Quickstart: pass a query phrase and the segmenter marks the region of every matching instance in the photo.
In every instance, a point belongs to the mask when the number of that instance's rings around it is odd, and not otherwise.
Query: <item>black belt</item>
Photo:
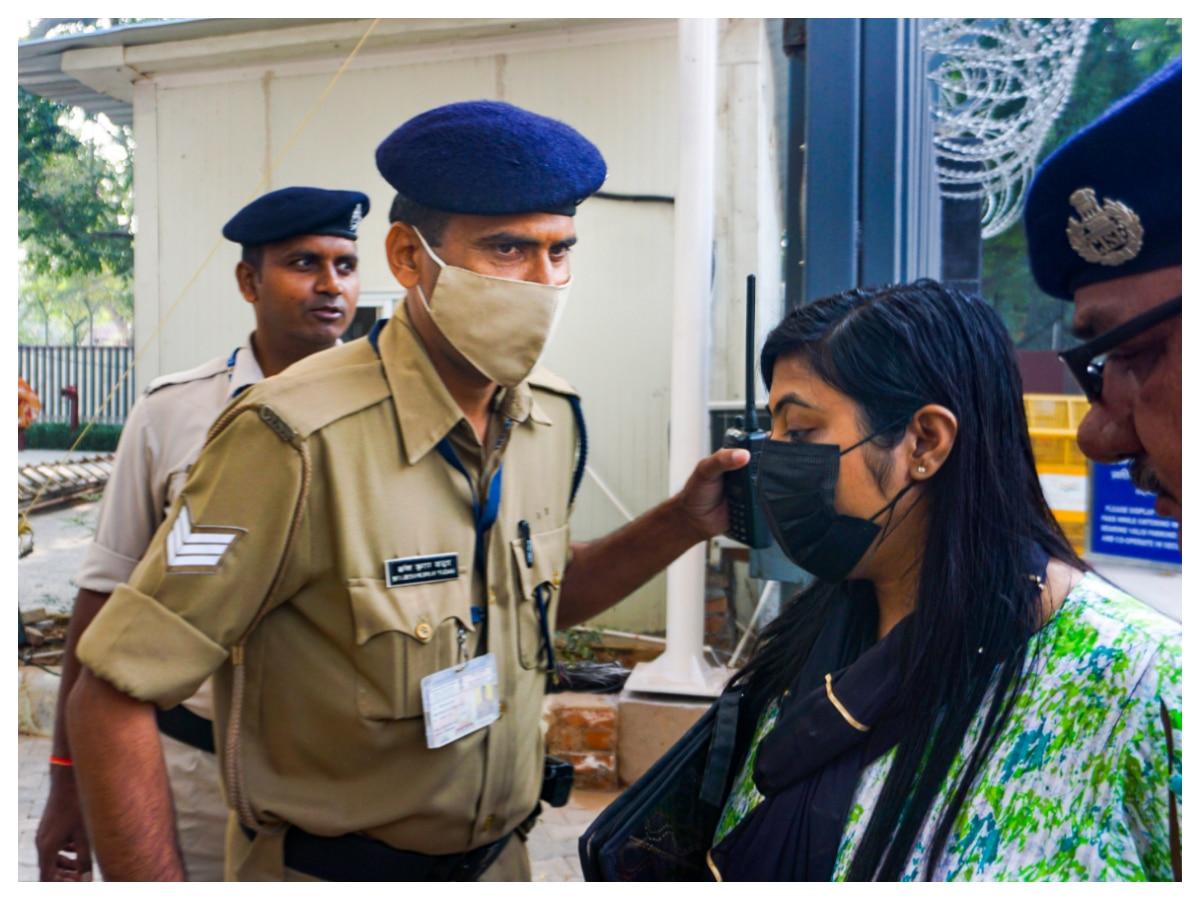
[[[355,833],[334,837],[325,837],[314,835],[291,825],[284,836],[284,863],[289,868],[326,881],[475,881],[497,859],[511,836],[507,835],[494,843],[459,854],[429,855],[394,848],[380,841]],[[256,832],[242,824],[242,832],[253,842]]]
[[[215,752],[215,745],[212,721],[201,717],[181,704],[168,710],[156,709],[156,718],[159,731],[177,740],[210,754]]]

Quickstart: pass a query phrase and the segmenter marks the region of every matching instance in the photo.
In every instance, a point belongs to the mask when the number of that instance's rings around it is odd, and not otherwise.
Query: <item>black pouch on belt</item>
[[[573,783],[574,768],[572,764],[558,758],[547,755],[544,762],[544,770],[543,781],[540,799],[553,807],[562,807],[567,803]]]

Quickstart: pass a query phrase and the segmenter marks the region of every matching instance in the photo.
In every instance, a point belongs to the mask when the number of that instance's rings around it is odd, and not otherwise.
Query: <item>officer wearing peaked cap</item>
[[[313,358],[247,393],[218,422],[148,560],[86,635],[79,654],[92,673],[80,686],[136,719],[145,704],[168,705],[214,670],[218,677],[217,725],[228,796],[237,818],[229,833],[228,874],[240,879],[529,880],[524,835],[535,822],[543,783],[543,745],[538,722],[555,630],[595,615],[635,589],[689,547],[727,527],[720,475],[747,462],[745,451],[726,450],[702,461],[682,492],[609,537],[585,544],[570,542],[568,515],[582,469],[583,423],[574,389],[536,364],[569,289],[575,206],[600,186],[606,173],[601,155],[582,135],[563,123],[500,102],[468,102],[434,109],[400,126],[377,150],[379,170],[397,190],[386,246],[389,267],[406,292],[405,304],[369,337]],[[112,778],[133,789],[127,821],[157,822],[154,795],[137,782],[138,766],[104,767],[105,748],[129,748],[133,732],[99,716],[90,724],[97,787]],[[128,878],[179,874],[171,849],[149,836],[154,829],[124,826],[107,834],[106,850]],[[149,635],[133,624],[146,609],[171,640],[170,664],[147,652]],[[198,532],[216,548],[199,559],[171,549],[168,532],[196,542]]]
[[[213,422],[232,397],[304,356],[333,346],[353,318],[359,291],[356,245],[357,227],[369,208],[369,199],[360,192],[291,187],[260,196],[232,217],[222,230],[226,238],[244,246],[234,274],[245,299],[254,306],[255,329],[241,346],[195,368],[156,378],[129,413],[98,516],[97,529],[76,579],[80,588],[72,616],[51,761],[51,790],[37,838],[42,880],[87,877],[91,869],[91,855],[76,792],[71,748],[63,718],[78,669],[74,642],[120,583],[128,580],[175,500]],[[208,681],[174,708],[158,711],[157,720],[173,800],[174,824],[188,875],[193,881],[224,879],[224,842],[228,811],[221,794],[213,734],[213,703]],[[152,616],[138,623],[153,630]]]
[[[1155,494],[1158,514],[1182,519],[1182,63],[1178,57],[1070,139],[1042,164],[1031,186],[1025,216],[1031,266],[1038,283],[1047,293],[1075,304],[1073,331],[1085,343],[1061,355],[1092,404],[1078,431],[1078,444],[1088,457],[1107,464],[1129,459],[1134,486]]]

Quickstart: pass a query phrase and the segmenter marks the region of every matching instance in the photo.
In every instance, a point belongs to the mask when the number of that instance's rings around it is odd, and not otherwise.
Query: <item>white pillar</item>
[[[680,97],[679,177],[675,202],[674,302],[669,453],[669,491],[679,492],[699,460],[708,453],[708,398],[713,259],[714,182],[717,54],[717,19],[679,19]],[[636,691],[707,696],[718,693],[728,672],[711,667],[702,656],[705,589],[705,547],[701,543],[687,552],[667,569],[667,645],[664,654],[649,664],[637,666],[626,687]]]

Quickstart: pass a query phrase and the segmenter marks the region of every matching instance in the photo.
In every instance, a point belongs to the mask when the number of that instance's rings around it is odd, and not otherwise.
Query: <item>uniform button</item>
[[[429,640],[432,634],[432,627],[426,622],[420,622],[415,629],[415,635],[420,641],[425,642]]]
[[[494,590],[489,589],[488,594],[489,605],[490,604],[494,605],[498,599]]]
[[[552,576],[552,584],[556,587],[560,586],[561,582],[561,578],[559,573],[555,572]]]
[[[489,814],[483,822],[481,826],[481,831],[489,831],[494,821],[494,816]]]
[[[502,719],[506,712],[506,704],[504,701],[500,701],[499,706],[499,717]]]

